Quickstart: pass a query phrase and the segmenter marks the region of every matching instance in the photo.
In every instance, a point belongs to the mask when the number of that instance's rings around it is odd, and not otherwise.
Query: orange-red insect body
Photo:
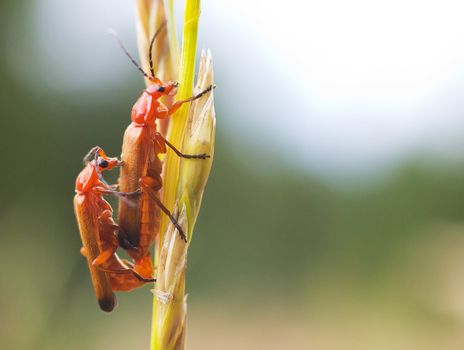
[[[112,311],[116,304],[113,290],[129,290],[141,286],[146,282],[133,273],[131,267],[118,258],[115,252],[118,246],[118,240],[114,234],[117,227],[112,217],[112,209],[108,202],[104,199],[102,195],[114,192],[102,179],[99,173],[104,169],[108,170],[120,164],[119,159],[106,157],[101,149],[95,148],[100,157],[88,163],[78,176],[76,180],[76,194],[74,198],[74,209],[78,224],[83,246],[81,252],[86,258],[98,302],[103,311]]]
[[[161,174],[162,170],[162,165],[158,154],[166,152],[166,146],[170,147],[180,156],[188,158],[197,158],[204,159],[209,157],[205,154],[197,155],[184,155],[174,148],[157,130],[156,120],[169,117],[185,103],[201,96],[212,89],[212,86],[193,98],[175,102],[169,109],[158,100],[163,96],[173,96],[177,91],[177,83],[170,82],[165,84],[153,77],[156,83],[148,87],[142,94],[133,107],[131,115],[131,122],[124,134],[121,158],[124,164],[121,170],[119,182],[120,190],[124,192],[133,192],[140,188],[141,192],[137,205],[131,207],[120,201],[119,212],[119,225],[122,233],[135,249],[125,246],[130,255],[135,261],[135,270],[141,275],[146,277],[153,272],[150,254],[150,248],[159,231],[160,215],[160,209],[169,216],[174,224],[178,225],[168,211],[162,204],[159,197],[159,191],[162,186]],[[179,226],[180,235],[186,240],[183,232]]]
[[[142,276],[147,277],[152,276],[153,270],[150,254],[150,248],[159,231],[160,209],[169,216],[171,220],[177,227],[182,237],[186,240],[185,234],[170,213],[168,209],[164,207],[159,197],[159,191],[162,186],[161,174],[162,170],[162,165],[158,155],[166,152],[166,146],[170,147],[180,156],[188,158],[199,158],[206,159],[207,155],[184,155],[176,149],[157,131],[156,119],[161,120],[170,116],[184,104],[198,98],[212,89],[212,86],[196,96],[188,99],[175,102],[169,109],[158,100],[163,96],[173,97],[176,93],[178,84],[174,82],[164,83],[155,76],[152,57],[152,47],[157,36],[165,28],[166,22],[163,22],[155,33],[151,40],[148,52],[151,76],[147,74],[133,58],[124,46],[119,38],[115,36],[120,46],[132,62],[147,79],[152,83],[142,94],[133,107],[131,115],[131,122],[124,134],[121,157],[124,163],[120,174],[119,185],[120,190],[124,192],[132,192],[140,189],[141,193],[135,206],[130,206],[120,200],[119,210],[120,244],[135,261],[134,270]]]
[[[168,117],[167,110],[158,100],[164,92],[168,94],[173,90],[175,94],[175,84],[170,84],[160,93],[160,85],[153,85],[146,89],[133,107],[131,117],[132,121],[124,133],[121,157],[124,163],[120,175],[119,184],[121,192],[134,192],[141,186],[141,179],[147,178],[151,179],[150,186],[146,186],[147,179],[142,180],[142,190],[135,206],[130,206],[126,203],[120,201],[119,212],[119,227],[128,240],[136,249],[128,249],[129,254],[134,258],[136,271],[146,278],[154,271],[149,250],[159,230],[160,208],[151,196],[159,197],[159,190],[162,185],[161,175],[162,165],[158,155],[166,150],[158,141],[159,138],[155,121],[162,114]]]

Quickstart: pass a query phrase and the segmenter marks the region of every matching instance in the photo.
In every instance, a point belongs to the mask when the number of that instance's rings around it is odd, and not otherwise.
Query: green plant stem
[[[178,286],[178,298],[174,299],[169,303],[163,304],[158,301],[155,293],[153,303],[151,350],[180,350],[184,348],[185,325],[170,321],[178,319],[172,316],[181,313],[184,307],[185,281],[181,281]],[[185,99],[191,96],[193,88],[197,40],[198,25],[200,13],[200,0],[186,0],[184,19],[182,49],[179,76],[179,87],[177,99]],[[178,156],[169,149],[166,156],[164,166],[163,203],[172,211],[176,201],[179,178],[179,168],[180,162]],[[183,105],[172,118],[168,138],[175,147],[182,150],[183,137],[188,114],[188,105]],[[158,260],[168,224],[167,216],[162,216],[158,243],[156,249],[155,259]],[[169,18],[172,18],[172,2],[169,8],[170,14]]]

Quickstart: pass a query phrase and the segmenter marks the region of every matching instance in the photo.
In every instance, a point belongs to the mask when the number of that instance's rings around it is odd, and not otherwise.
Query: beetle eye
[[[159,86],[158,91],[159,92],[164,92],[165,91],[165,87],[163,86]]]
[[[104,168],[108,167],[109,164],[107,163],[109,162],[103,159],[99,159],[99,163],[98,161],[99,167]]]

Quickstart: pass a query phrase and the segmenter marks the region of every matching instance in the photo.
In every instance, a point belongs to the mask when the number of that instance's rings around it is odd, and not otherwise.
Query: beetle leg
[[[166,145],[174,151],[178,156],[182,158],[193,159],[203,159],[210,158],[210,156],[205,153],[201,154],[185,154],[180,151],[172,144],[158,132],[155,134],[155,138],[158,145],[160,145],[160,148],[162,150],[164,149],[164,151],[165,152],[161,151],[161,153],[166,153]]]
[[[140,281],[145,282],[154,282],[157,280],[153,278],[146,278],[142,276],[136,271],[131,268],[116,269],[106,268],[99,266],[98,265],[98,269],[101,271],[112,274],[121,275],[127,274],[131,274]]]
[[[169,218],[172,223],[177,229],[181,238],[187,243],[187,238],[182,228],[177,221],[172,215],[170,211],[163,205],[161,201],[156,194],[157,190],[156,192],[151,186],[154,180],[154,179],[148,176],[143,176],[145,177],[140,178],[139,182],[143,192],[144,190],[149,196],[159,207]]]
[[[145,278],[142,276],[153,276],[153,272],[154,270],[151,256],[148,252],[148,254],[139,259],[135,260],[134,271],[134,272],[138,274],[143,278]]]
[[[134,268],[134,263],[126,259],[120,259],[124,265],[125,265],[132,269]]]
[[[177,101],[168,109],[165,108],[165,106],[161,106],[157,109],[156,116],[157,119],[161,119],[166,118],[170,116],[176,112],[183,104],[193,101],[201,97],[215,88],[215,85],[211,85],[199,93],[198,94],[186,99]]]
[[[112,228],[118,228],[118,226],[114,224],[113,220],[112,219],[112,210],[106,209],[102,211],[102,212],[98,217],[99,222],[105,224],[103,225],[108,226]]]
[[[113,255],[116,252],[117,246],[115,247],[111,247],[102,251],[93,261],[92,264],[97,267],[100,266],[109,260]]]
[[[136,198],[141,194],[140,190],[138,190],[131,192],[121,192],[101,187],[95,187],[95,188],[98,192],[102,194],[113,195],[117,197],[122,201],[126,202],[128,206],[134,207],[137,205],[134,201],[134,198]]]
[[[153,174],[150,176],[144,176],[144,182],[146,186],[151,188],[153,192],[157,192],[162,188],[163,182],[161,176],[157,174]],[[142,191],[143,191],[142,187],[141,190]]]
[[[135,277],[141,281],[148,282],[154,282],[157,280],[152,277],[150,278],[146,278],[139,274],[140,270],[141,269],[138,270],[136,269],[134,263],[131,262],[126,259],[121,259],[122,263],[127,266],[131,269]],[[147,254],[146,258],[148,259],[148,265],[147,263],[148,269],[146,275],[152,276],[153,274],[153,266],[151,262],[151,256]],[[141,263],[146,263],[145,259],[142,258],[142,259],[137,262],[140,266],[141,265],[140,261],[143,260],[144,262]]]
[[[120,192],[113,189],[109,189],[101,187],[95,187],[95,189],[99,192],[103,194],[114,195],[120,197],[129,198],[135,198],[139,196],[141,192],[138,190],[130,192]],[[115,185],[113,186],[117,186],[119,185]]]
[[[120,229],[118,229],[115,234],[116,237],[118,241],[119,246],[124,249],[127,250],[137,250],[138,252],[139,248],[138,247],[133,245],[128,238],[127,234]]]
[[[157,132],[154,137],[153,141],[155,144],[155,152],[165,154],[167,151],[166,144],[165,140],[160,133]]]
[[[168,115],[172,115],[174,113],[185,103],[187,103],[195,100],[200,98],[207,93],[211,91],[215,88],[215,85],[211,85],[199,93],[198,94],[186,99],[177,101],[168,109]]]
[[[114,185],[109,185],[109,189],[112,190],[117,191],[119,187],[119,185],[117,184],[112,184]]]
[[[127,268],[120,269],[116,269],[106,268],[101,266],[97,266],[98,269],[103,272],[115,274],[129,274],[133,272],[131,269]]]
[[[140,280],[136,275],[128,274],[123,275],[119,274],[109,274],[111,286],[114,291],[129,291],[139,287],[148,282],[154,282],[154,279],[146,280]]]

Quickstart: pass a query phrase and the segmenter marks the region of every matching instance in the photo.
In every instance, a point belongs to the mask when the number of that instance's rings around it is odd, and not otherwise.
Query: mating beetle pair
[[[74,209],[78,224],[83,246],[81,252],[86,257],[92,281],[100,308],[105,311],[112,311],[116,304],[114,291],[128,291],[141,286],[145,283],[153,281],[153,266],[150,250],[159,231],[161,210],[167,215],[178,230],[183,240],[187,241],[186,235],[173,216],[160,200],[159,192],[162,187],[162,163],[159,157],[169,146],[180,158],[205,159],[210,156],[205,154],[193,155],[183,154],[164,138],[157,129],[156,120],[170,117],[184,104],[199,98],[212,90],[212,85],[197,95],[185,100],[176,101],[169,109],[159,101],[162,96],[175,96],[177,89],[177,83],[173,82],[164,83],[155,76],[151,54],[154,41],[164,26],[161,26],[152,38],[149,51],[150,75],[145,72],[130,55],[118,39],[123,50],[142,73],[153,84],[146,88],[133,107],[131,115],[131,122],[124,134],[121,159],[108,157],[101,148],[95,146],[84,159],[86,165],[77,178],[74,201]],[[103,178],[101,171],[121,167],[118,189],[107,184]],[[109,194],[116,195],[119,199],[118,225],[112,218],[112,208],[103,196]],[[115,252],[119,247],[125,249],[133,261],[121,260]]]

